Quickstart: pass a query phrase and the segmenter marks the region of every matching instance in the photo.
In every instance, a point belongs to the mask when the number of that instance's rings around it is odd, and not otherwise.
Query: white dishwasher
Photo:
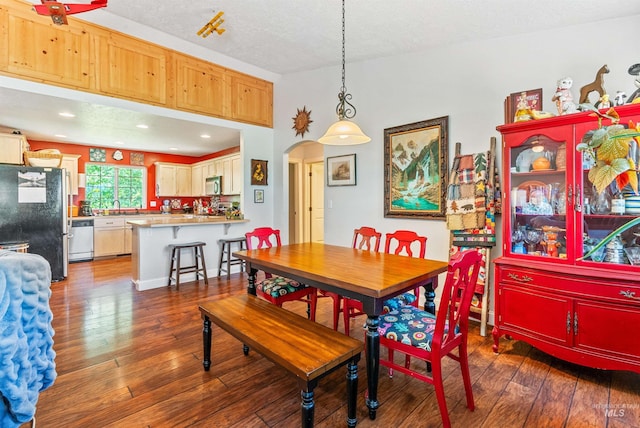
[[[72,219],[69,244],[69,262],[88,261],[93,260],[94,254],[94,219]]]

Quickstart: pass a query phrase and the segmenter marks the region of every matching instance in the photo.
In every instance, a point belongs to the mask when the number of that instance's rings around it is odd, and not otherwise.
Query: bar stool
[[[222,271],[226,272],[228,280],[230,277],[230,269],[232,265],[241,265],[241,271],[243,271],[244,261],[236,258],[232,257],[232,252],[231,245],[234,243],[238,243],[239,250],[243,250],[245,247],[246,237],[239,237],[237,238],[228,238],[219,239],[218,241],[220,245],[220,253],[218,275],[220,278]]]
[[[168,281],[167,286],[171,285],[172,280],[174,280],[176,285],[176,289],[179,289],[180,281],[180,274],[195,272],[195,280],[199,281],[199,275],[201,275],[206,285],[208,285],[208,280],[206,271],[206,267],[203,249],[203,247],[207,244],[203,242],[190,242],[192,243],[175,244],[171,244],[168,246],[171,251],[171,261]],[[193,249],[194,264],[190,266],[181,266],[181,253],[183,249]],[[175,279],[172,277],[175,271]]]

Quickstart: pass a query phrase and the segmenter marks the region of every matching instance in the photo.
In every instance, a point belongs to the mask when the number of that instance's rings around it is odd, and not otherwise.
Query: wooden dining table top
[[[444,261],[416,258],[399,255],[367,251],[346,247],[317,243],[301,243],[269,248],[237,251],[233,253],[234,256],[247,262],[251,268],[264,270],[273,274],[284,276],[324,290],[337,292],[343,296],[361,299],[384,299],[401,293],[429,280],[447,270],[448,262]]]

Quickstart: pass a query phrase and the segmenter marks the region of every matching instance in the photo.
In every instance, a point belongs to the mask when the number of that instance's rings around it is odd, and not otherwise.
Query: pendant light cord
[[[342,85],[338,94],[339,102],[336,108],[336,112],[340,120],[351,119],[356,116],[356,108],[347,100],[351,100],[352,95],[348,93],[346,88],[345,65],[346,50],[345,47],[345,0],[342,0]]]

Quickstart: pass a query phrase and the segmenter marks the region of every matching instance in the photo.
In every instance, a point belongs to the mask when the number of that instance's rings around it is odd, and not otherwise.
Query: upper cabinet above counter
[[[235,71],[93,24],[69,17],[69,25],[59,26],[51,24],[51,20],[33,12],[31,4],[17,0],[10,0],[0,4],[0,74],[13,77],[104,95],[256,125],[273,127],[273,83]]]
[[[200,162],[190,165],[161,162],[155,162],[156,197],[167,197],[171,196],[190,197],[208,196],[205,191],[205,181],[207,177],[222,176],[222,195],[238,195],[242,193],[242,166],[241,157],[238,153],[228,156],[224,156]]]

